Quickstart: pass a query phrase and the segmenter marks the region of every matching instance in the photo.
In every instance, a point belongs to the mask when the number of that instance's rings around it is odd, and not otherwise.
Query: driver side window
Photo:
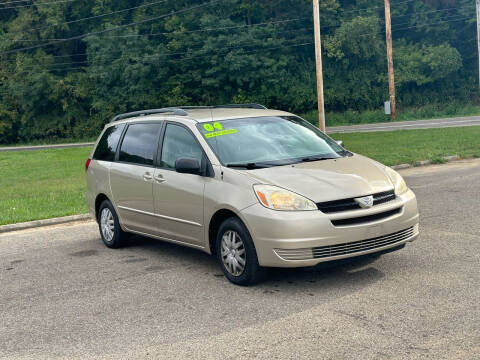
[[[202,149],[192,134],[188,130],[181,126],[172,124],[167,124],[163,142],[161,157],[160,167],[170,169],[175,169],[175,161],[180,158],[188,158],[197,159],[201,165],[202,162],[203,154]]]

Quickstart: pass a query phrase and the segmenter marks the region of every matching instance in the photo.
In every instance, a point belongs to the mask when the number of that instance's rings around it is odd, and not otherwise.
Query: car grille
[[[283,260],[307,260],[325,258],[352,254],[384,247],[398,243],[413,237],[416,233],[415,227],[410,227],[410,228],[391,234],[365,240],[348,243],[300,249],[275,249],[275,251]]]
[[[384,212],[371,215],[344,219],[332,220],[331,221],[334,226],[346,226],[362,224],[370,222],[378,221],[395,215],[401,213],[402,207]]]
[[[348,199],[338,200],[326,202],[318,203],[316,204],[319,210],[325,213],[330,213],[361,209],[361,208],[355,201],[353,197]],[[389,202],[396,199],[394,191],[390,191],[379,193],[373,195],[374,199],[374,206]]]

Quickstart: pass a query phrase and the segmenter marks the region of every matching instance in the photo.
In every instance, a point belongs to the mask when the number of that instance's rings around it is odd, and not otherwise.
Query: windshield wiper
[[[259,169],[271,167],[271,165],[259,163],[236,163],[234,164],[226,164],[226,167],[231,168],[244,168],[250,170],[255,169]]]
[[[309,156],[311,157],[306,157],[301,159],[302,162],[309,162],[322,161],[326,160],[337,159],[334,157],[316,156]]]

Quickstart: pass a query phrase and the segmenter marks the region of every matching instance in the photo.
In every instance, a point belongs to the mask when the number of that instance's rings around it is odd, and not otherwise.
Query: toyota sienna
[[[89,211],[98,222],[101,238],[107,247],[117,248],[123,245],[129,234],[137,234],[195,248],[216,256],[224,275],[234,284],[247,285],[257,282],[265,267],[308,267],[323,262],[370,254],[379,254],[400,249],[419,236],[419,217],[415,195],[396,171],[366,157],[351,152],[306,121],[288,112],[267,109],[259,104],[203,107],[168,108],[142,111],[119,115],[106,125],[86,163],[86,173],[88,186],[87,199]]]

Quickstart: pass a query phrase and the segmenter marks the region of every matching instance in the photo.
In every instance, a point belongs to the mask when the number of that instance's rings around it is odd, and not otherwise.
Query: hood
[[[255,182],[275,185],[292,191],[302,195],[316,202],[322,202],[364,196],[386,191],[393,190],[393,186],[389,178],[383,170],[384,166],[374,161],[360,155],[355,154],[349,157],[284,166],[252,170],[242,170],[241,172],[253,178]]]

